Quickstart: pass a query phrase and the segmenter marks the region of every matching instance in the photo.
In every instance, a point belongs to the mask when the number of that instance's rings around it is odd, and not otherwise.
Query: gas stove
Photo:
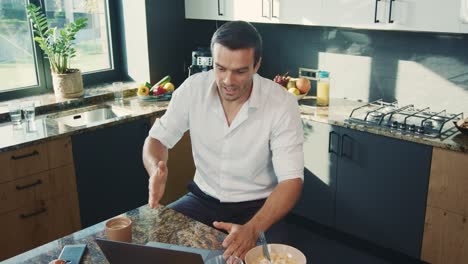
[[[463,118],[463,113],[454,114],[449,112],[448,114],[446,110],[433,112],[429,107],[421,109],[416,109],[413,104],[401,106],[396,102],[389,103],[382,100],[378,100],[353,109],[349,117],[345,122],[352,124],[358,124],[373,127],[380,127],[395,133],[403,134],[412,136],[416,136],[432,138],[442,138],[457,132],[452,122]]]

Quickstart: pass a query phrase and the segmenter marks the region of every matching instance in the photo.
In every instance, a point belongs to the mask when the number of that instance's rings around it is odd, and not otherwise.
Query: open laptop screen
[[[141,264],[152,263],[163,264],[184,263],[203,264],[205,260],[217,255],[222,254],[222,251],[216,250],[210,250],[185,247],[174,245],[155,242],[151,242],[146,245],[142,245],[106,240],[97,238],[96,241],[103,252],[108,261],[112,264],[137,263]]]

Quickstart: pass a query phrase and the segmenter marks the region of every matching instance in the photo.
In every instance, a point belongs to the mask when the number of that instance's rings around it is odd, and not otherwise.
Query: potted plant
[[[81,73],[79,69],[70,68],[70,60],[76,56],[76,51],[73,47],[73,42],[78,31],[87,26],[87,18],[80,18],[75,21],[68,24],[64,25],[64,29],[57,30],[57,27],[49,27],[49,23],[45,15],[41,12],[41,8],[29,3],[27,7],[27,14],[33,26],[34,35],[34,39],[39,45],[44,52],[50,63],[54,90],[56,96],[64,98],[73,98],[82,96],[84,92]]]

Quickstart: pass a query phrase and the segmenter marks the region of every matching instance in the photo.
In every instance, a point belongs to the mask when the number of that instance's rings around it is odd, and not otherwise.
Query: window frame
[[[122,79],[122,59],[120,55],[121,45],[119,27],[119,11],[116,1],[108,0],[104,0],[106,11],[106,24],[108,25],[107,36],[107,41],[109,45],[110,68],[86,73],[82,73],[83,83],[84,87],[90,86]],[[34,60],[37,77],[38,85],[21,87],[17,87],[7,91],[0,92],[0,101],[15,99],[19,98],[44,94],[49,93],[53,93],[52,77],[50,69],[50,65],[48,60],[44,58],[44,53],[37,43],[34,40],[34,34],[31,29],[32,42],[33,41]],[[24,0],[26,5],[30,3],[43,7],[45,6],[44,0]],[[29,23],[30,28],[32,29],[31,23]],[[46,10],[42,9],[42,13]]]

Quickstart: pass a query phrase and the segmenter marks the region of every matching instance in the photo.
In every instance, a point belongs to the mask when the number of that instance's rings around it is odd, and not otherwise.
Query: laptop
[[[146,245],[139,245],[96,238],[96,241],[110,264],[125,264],[129,263],[148,264],[169,264],[180,263],[203,264],[206,260],[218,255],[224,254],[222,250],[211,250],[187,247],[157,242],[150,242]]]

